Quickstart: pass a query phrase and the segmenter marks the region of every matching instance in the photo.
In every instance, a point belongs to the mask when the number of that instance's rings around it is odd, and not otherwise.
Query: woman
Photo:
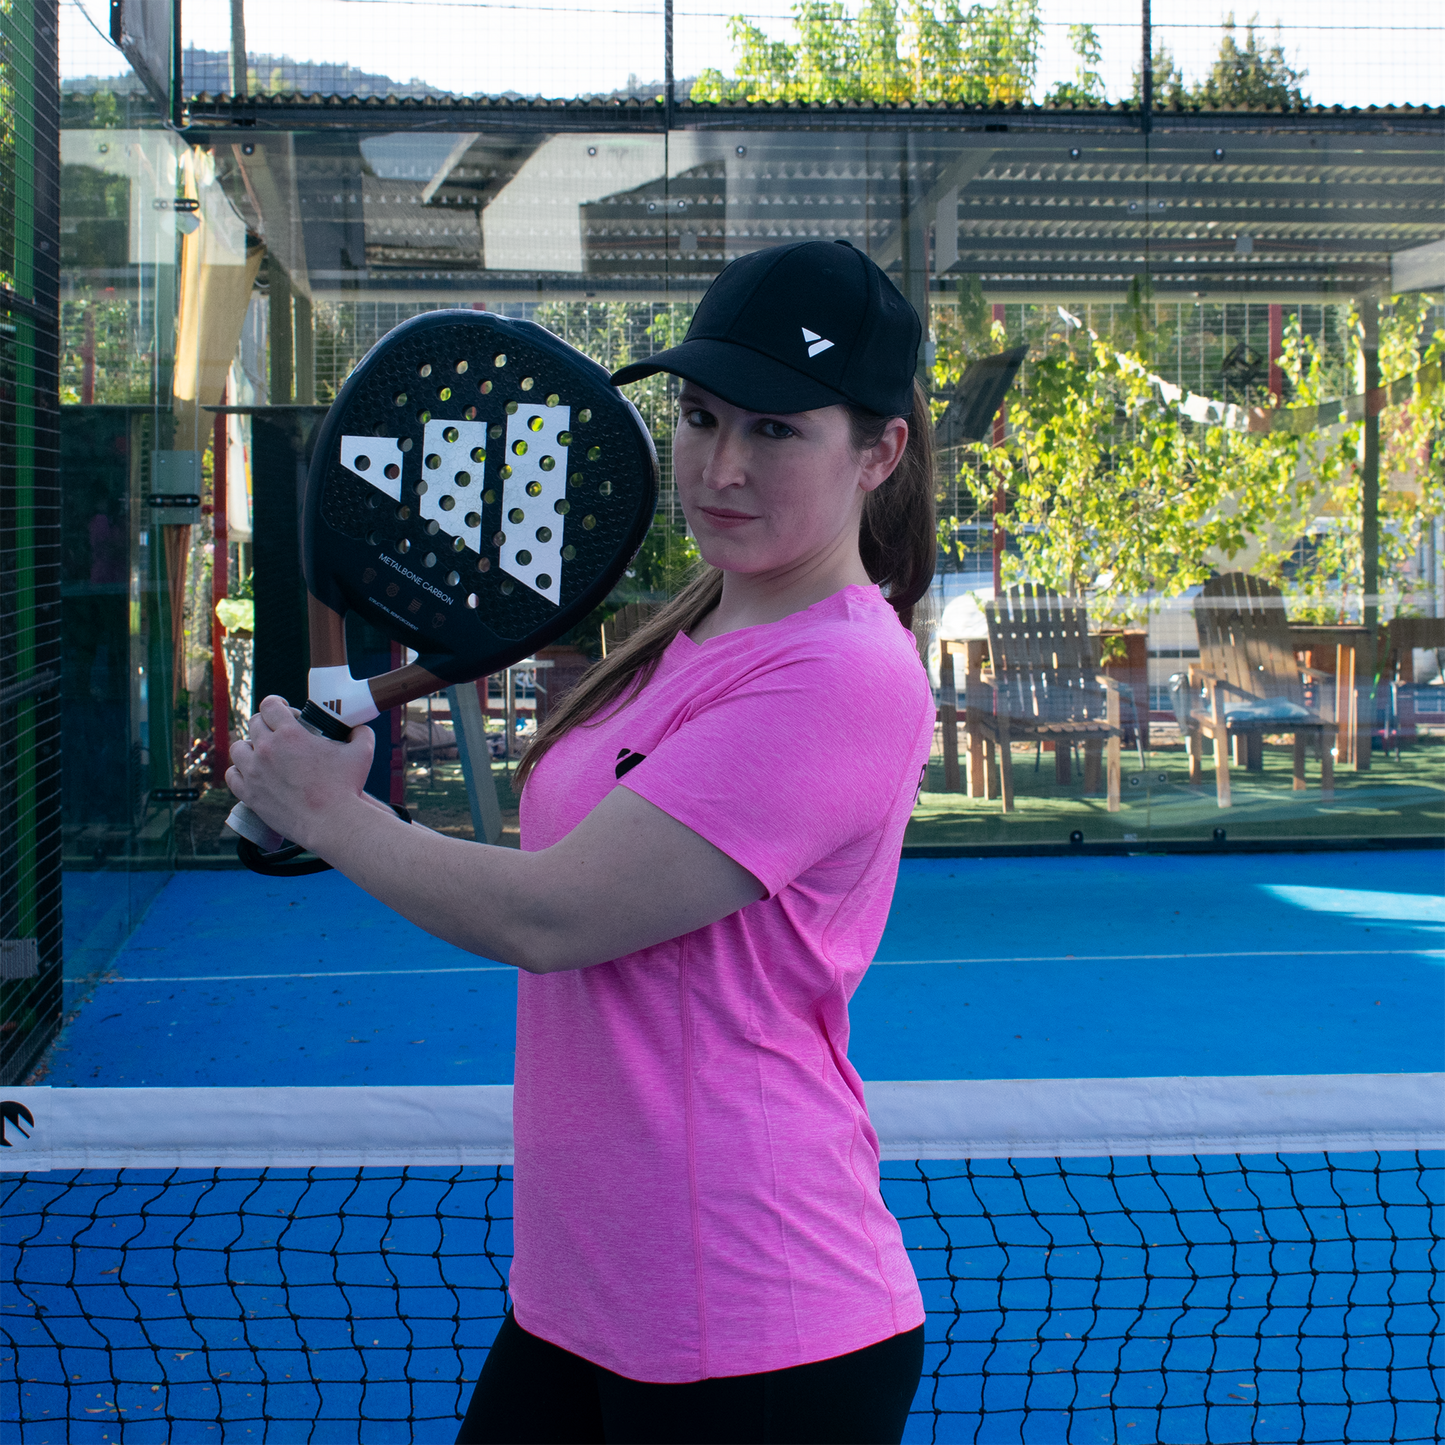
[[[847,1052],[849,1002],[882,934],[902,839],[933,735],[933,701],[907,625],[931,577],[935,544],[927,404],[915,381],[918,317],[879,269],[846,243],[807,242],[742,257],[713,283],[682,345],[617,373],[619,385],[662,369],[683,377],[674,453],[676,486],[707,569],[652,621],[584,679],[540,731],[521,767],[523,851],[477,846],[409,827],[363,796],[373,734],[362,727],[344,749],[307,734],[280,699],[265,700],[227,782],[268,821],[434,935],[519,968],[513,1305],[486,1360],[459,1441],[898,1441],[921,1372],[923,1305],[900,1235],[878,1192],[878,1147]]]

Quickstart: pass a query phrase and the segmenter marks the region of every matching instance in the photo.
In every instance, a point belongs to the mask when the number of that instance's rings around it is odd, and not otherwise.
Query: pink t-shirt
[[[897,1225],[880,1198],[878,1140],[865,1111],[862,1083],[848,1060],[848,1004],[875,952],[893,895],[902,838],[932,741],[934,702],[911,637],[875,588],[851,586],[801,613],[698,643],[680,634],[643,691],[597,724],[571,730],[537,766],[520,805],[523,848],[540,851],[564,837],[620,782],[720,848],[766,886],[768,896],[711,926],[603,965],[520,979],[515,1094],[515,1254],[509,1284],[517,1321],[528,1331],[629,1378],[670,1383],[780,1369],[853,1351],[923,1323],[921,1295]]]

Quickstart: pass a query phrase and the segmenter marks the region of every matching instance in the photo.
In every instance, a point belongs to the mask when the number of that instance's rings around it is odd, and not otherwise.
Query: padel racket
[[[310,669],[302,721],[330,738],[345,742],[353,727],[418,697],[504,669],[566,632],[607,596],[637,552],[654,514],[658,481],[657,453],[641,417],[600,366],[537,324],[467,309],[426,313],[397,326],[366,355],[347,381],[319,427],[306,487],[301,551],[308,592]],[[228,817],[243,861],[256,872],[293,873],[327,867],[279,837],[243,803]],[[419,655],[410,665],[367,679],[354,678],[347,662],[344,621],[352,611]]]

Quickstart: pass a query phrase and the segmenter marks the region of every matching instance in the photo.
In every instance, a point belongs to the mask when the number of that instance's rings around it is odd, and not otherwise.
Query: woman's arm
[[[235,745],[226,783],[277,831],[315,852],[375,897],[433,935],[475,953],[542,974],[610,960],[708,925],[763,897],[765,891],[757,879],[719,849],[625,787],[615,788],[575,830],[551,848],[534,853],[464,842],[408,825],[374,807],[362,791],[374,746],[370,728],[358,728],[342,747],[316,736],[301,726],[284,700],[269,696],[252,722],[250,739]]]

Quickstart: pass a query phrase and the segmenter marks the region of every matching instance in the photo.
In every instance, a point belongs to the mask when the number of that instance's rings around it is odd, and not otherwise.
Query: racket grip
[[[285,839],[273,830],[245,803],[238,802],[232,809],[227,818],[227,825],[235,834],[252,842],[264,853],[275,852],[283,846]]]

